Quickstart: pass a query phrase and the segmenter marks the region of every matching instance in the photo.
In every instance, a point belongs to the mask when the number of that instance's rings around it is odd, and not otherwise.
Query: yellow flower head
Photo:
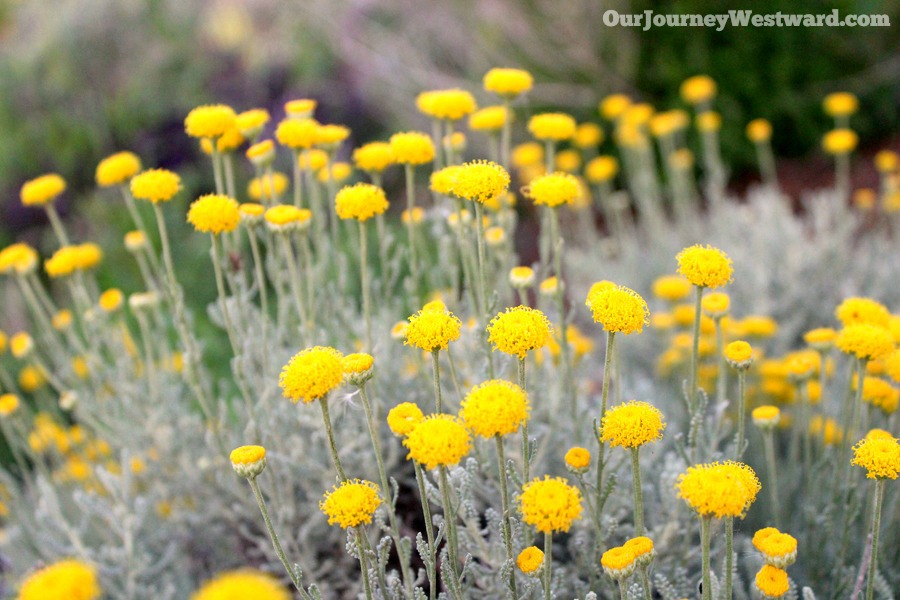
[[[550,323],[546,316],[539,310],[523,306],[510,308],[494,317],[488,326],[488,341],[493,344],[494,348],[506,354],[514,355],[523,360],[528,351],[539,349],[544,346],[551,331]]]
[[[453,193],[453,189],[456,173],[461,169],[461,165],[451,165],[435,171],[431,174],[430,181],[430,189],[435,192],[442,195],[447,196]],[[469,211],[464,211],[467,215]],[[451,213],[452,217],[456,213]]]
[[[250,140],[254,140],[261,134],[264,127],[270,120],[270,115],[268,111],[264,109],[251,109],[237,114],[234,123],[235,128],[240,132],[242,136]]]
[[[844,327],[851,325],[866,323],[883,327],[887,327],[890,320],[890,313],[884,305],[870,298],[858,297],[851,297],[844,300],[839,304],[835,311],[835,317],[841,322]]]
[[[576,131],[577,125],[576,120],[570,115],[563,113],[543,113],[532,116],[528,123],[528,131],[533,135],[535,139],[543,141],[560,141],[567,140],[573,137]]]
[[[149,201],[155,204],[171,200],[181,187],[180,177],[174,172],[163,169],[151,169],[138,174],[131,179],[130,186],[132,195],[137,199]]]
[[[287,118],[279,123],[275,133],[276,138],[281,145],[297,150],[311,148],[318,142],[320,125],[317,121],[311,118]]]
[[[408,224],[411,222],[415,225],[420,224],[424,220],[425,214],[423,207],[413,207],[412,211],[405,209],[401,214],[401,220],[404,225]]]
[[[184,122],[186,132],[189,136],[199,138],[218,138],[234,127],[236,115],[233,109],[225,105],[219,104],[217,105],[206,105],[197,107],[190,111]]]
[[[618,173],[619,167],[617,159],[614,157],[606,155],[602,155],[596,157],[587,163],[585,167],[585,175],[590,183],[599,183],[613,179]]]
[[[580,447],[572,447],[565,454],[564,459],[567,469],[576,473],[582,473],[589,469],[591,457],[590,453],[586,448]]]
[[[276,171],[264,176],[252,178],[248,185],[248,194],[254,201],[259,201],[264,199],[277,198],[285,192],[289,183],[289,179],[285,174]]]
[[[346,140],[350,134],[350,129],[344,126],[335,124],[326,124],[318,126],[316,137],[316,145],[327,150],[332,151],[338,148],[342,142]]]
[[[747,138],[754,143],[761,143],[770,140],[772,135],[772,128],[771,124],[768,120],[761,118],[750,121],[747,125],[745,131]]]
[[[252,164],[258,167],[265,167],[271,165],[275,158],[276,152],[274,142],[270,139],[266,139],[252,145],[246,150],[245,155]]]
[[[641,333],[643,326],[649,323],[649,311],[646,303],[641,296],[629,288],[622,286],[613,286],[593,293],[588,296],[587,302],[592,312],[594,321],[601,324],[605,330],[609,332],[629,334],[634,333]]]
[[[540,569],[543,564],[545,556],[543,551],[534,546],[529,546],[519,553],[516,560],[516,565],[524,574],[529,575],[536,573]]]
[[[352,173],[352,168],[350,164],[345,162],[335,162],[320,169],[316,176],[317,180],[322,183],[326,183],[330,180],[339,184],[349,178]]]
[[[238,475],[249,479],[256,477],[263,472],[266,466],[266,448],[256,445],[245,445],[234,449],[230,454],[230,459],[233,469]]]
[[[685,102],[692,105],[696,105],[708,102],[714,98],[717,92],[717,87],[715,81],[707,75],[698,75],[689,78],[682,82],[680,89],[680,95]]]
[[[43,369],[35,365],[27,365],[20,370],[18,377],[19,386],[25,393],[32,393],[43,387],[47,382],[47,376]]]
[[[676,302],[685,299],[691,292],[690,282],[680,275],[664,275],[653,281],[652,288],[653,294],[658,298],[671,302]]]
[[[109,156],[101,161],[96,168],[95,178],[97,183],[100,187],[107,187],[124,183],[140,171],[141,167],[141,162],[138,156],[132,152],[124,151]]]
[[[237,600],[241,599],[266,600],[290,600],[291,596],[277,579],[264,572],[248,569],[223,572],[213,579],[207,582],[191,596],[190,600]]]
[[[885,175],[895,172],[900,164],[900,155],[891,150],[881,150],[874,156],[874,163],[877,171],[882,174]]]
[[[376,215],[383,214],[389,206],[386,196],[382,188],[368,183],[358,183],[351,186],[345,186],[335,195],[335,207],[337,215],[342,219],[348,219],[353,218],[363,222]]]
[[[886,375],[896,382],[900,384],[900,349],[894,349],[884,360],[884,371]]]
[[[556,531],[568,532],[573,521],[580,518],[582,510],[581,495],[578,489],[568,484],[565,479],[546,476],[542,479],[537,478],[524,485],[522,493],[518,498],[519,509],[522,515],[524,522],[534,527],[541,533],[550,533]]]
[[[476,160],[465,164],[452,171],[450,192],[454,195],[464,199],[478,202],[483,204],[494,200],[507,191],[510,181],[509,173],[503,167],[496,163],[484,160]]]
[[[896,411],[900,402],[900,390],[896,389],[887,381],[878,377],[870,376],[863,377],[862,401],[882,410],[887,416]],[[855,391],[858,384],[855,376],[852,382],[852,386]]]
[[[436,90],[424,92],[417,97],[417,106],[421,112],[435,119],[450,121],[456,121],[475,111],[476,103],[472,94],[467,91],[459,89],[449,89],[445,90]]]
[[[454,466],[469,453],[471,446],[471,438],[466,428],[458,418],[447,414],[435,414],[424,418],[418,423],[402,442],[409,451],[407,458],[416,461],[429,470],[442,466]]]
[[[666,426],[661,412],[649,403],[632,400],[608,410],[604,416],[600,427],[601,441],[609,442],[612,447],[637,448],[645,444],[662,438],[662,433]]]
[[[846,117],[855,113],[858,108],[858,99],[854,94],[847,92],[835,92],[826,96],[823,101],[823,109],[828,116],[837,117]]]
[[[42,206],[53,202],[66,188],[66,182],[60,175],[53,173],[49,173],[28,181],[22,186],[20,193],[20,200],[24,206]]]
[[[197,231],[216,235],[236,229],[240,222],[240,214],[237,202],[229,196],[218,194],[208,194],[200,197],[191,204],[187,216],[187,221],[192,224]]]
[[[602,99],[598,106],[598,111],[603,118],[609,121],[616,121],[632,103],[630,98],[626,95],[622,94],[612,94]]]
[[[679,497],[685,500],[689,506],[702,516],[713,516],[720,518],[727,516],[743,518],[761,488],[759,481],[754,472],[747,464],[731,461],[690,466],[685,473],[680,475],[675,486]]]
[[[749,367],[753,359],[753,350],[749,343],[742,340],[738,340],[727,344],[724,350],[724,355],[727,361],[736,369],[745,369]]]
[[[703,312],[713,318],[720,318],[726,315],[730,307],[730,299],[727,293],[721,292],[714,292],[703,297],[701,302]]]
[[[52,279],[69,275],[78,270],[85,270],[95,267],[102,259],[102,251],[96,244],[86,243],[75,246],[65,246],[56,251],[50,258],[46,260],[44,266],[47,273]]]
[[[893,435],[886,430],[878,428],[873,428],[867,433],[864,439],[892,439]]]
[[[655,555],[655,550],[653,541],[649,537],[643,536],[639,536],[630,539],[623,544],[623,548],[632,552],[635,556],[638,565],[646,565],[651,562]]]
[[[389,427],[394,435],[401,437],[408,435],[425,417],[422,411],[416,404],[409,402],[404,402],[399,404],[390,410],[387,417],[387,422]]]
[[[406,339],[405,344],[416,347],[427,352],[447,349],[449,342],[458,340],[461,330],[461,321],[451,313],[446,311],[422,310],[409,317],[409,324],[406,331]]]
[[[14,394],[9,393],[0,395],[0,417],[7,417],[16,412],[20,403],[19,397]]]
[[[702,132],[713,132],[721,130],[721,115],[714,111],[706,111],[696,116],[696,128]]]
[[[710,246],[695,245],[684,249],[677,255],[676,259],[678,263],[678,272],[682,275],[691,283],[699,287],[717,288],[725,285],[731,281],[733,272],[731,259],[722,251]]]
[[[345,381],[351,385],[358,387],[366,383],[374,374],[374,357],[367,353],[354,353],[343,356],[343,368]]]
[[[0,251],[0,273],[7,274],[14,272],[21,274],[31,273],[36,267],[38,262],[38,254],[32,247],[25,243],[13,243]]]
[[[787,572],[782,569],[766,564],[758,572],[755,577],[755,584],[760,593],[766,598],[781,598],[789,589],[789,581]]]
[[[102,310],[107,313],[111,313],[120,309],[124,303],[124,294],[119,288],[112,288],[104,291],[99,298],[99,305]]]
[[[355,479],[344,481],[331,491],[326,493],[323,500],[319,504],[320,510],[328,516],[328,525],[336,524],[345,529],[371,523],[373,515],[382,502],[377,485],[369,481]]]
[[[526,142],[513,147],[511,154],[511,161],[514,167],[521,169],[532,166],[540,166],[544,159],[544,146],[537,142]]]
[[[431,137],[426,134],[415,131],[397,133],[392,135],[389,141],[394,158],[397,163],[415,165],[424,164],[432,161],[434,157],[435,151]]]
[[[850,153],[855,149],[858,143],[858,135],[853,131],[849,129],[835,129],[826,133],[822,140],[823,149],[829,154],[836,155],[841,155]]]
[[[269,208],[265,211],[264,216],[267,227],[274,231],[281,232],[304,229],[308,227],[312,218],[311,210],[298,208],[292,205],[277,205]]]
[[[866,438],[857,443],[853,448],[854,454],[851,464],[863,467],[867,470],[867,478],[874,479],[897,479],[900,472],[900,441],[896,438],[886,438],[876,437],[874,438]]]
[[[307,119],[312,116],[317,106],[317,101],[313,99],[304,99],[297,99],[286,102],[284,106],[285,112],[289,118],[296,119]]]
[[[9,342],[11,354],[18,359],[22,359],[30,355],[34,348],[34,342],[32,337],[26,332],[19,332],[11,337]]]
[[[395,162],[392,149],[390,144],[386,142],[371,142],[353,150],[352,158],[357,169],[370,173],[380,173]]]
[[[486,438],[507,435],[516,431],[526,422],[530,408],[525,391],[517,385],[504,380],[494,379],[481,384],[473,388],[461,403],[460,415],[466,426],[476,435]]]
[[[485,90],[506,98],[514,98],[521,94],[530,90],[533,85],[533,78],[531,74],[524,70],[511,68],[493,68],[486,73],[483,78],[483,86]]]
[[[580,151],[575,149],[570,148],[558,152],[555,157],[555,169],[558,171],[566,172],[574,174],[580,169],[582,160],[582,155]]]
[[[795,537],[781,532],[774,528],[768,527],[756,532],[752,540],[754,547],[761,553],[766,563],[782,570],[796,561],[798,543]]]
[[[604,136],[603,128],[598,124],[590,122],[578,124],[572,141],[575,146],[581,149],[588,149],[595,148],[603,142]]]
[[[341,384],[343,380],[343,355],[335,349],[330,347],[315,346],[304,350],[293,356],[288,363],[284,366],[280,375],[279,384],[283,391],[283,396],[295,403],[301,400],[306,403],[327,397],[330,392]]]
[[[778,425],[780,421],[780,410],[778,407],[770,405],[764,405],[753,409],[751,415],[752,421],[757,426],[761,428],[772,428]]]
[[[508,118],[512,119],[512,113],[507,111],[505,107],[501,105],[490,106],[477,110],[469,116],[469,128],[474,131],[479,131],[496,132],[502,129]]]
[[[54,563],[31,574],[23,583],[16,600],[98,600],[102,594],[95,568],[88,564],[72,558]]]
[[[571,174],[562,172],[556,172],[538,177],[531,181],[529,185],[522,190],[523,194],[531,199],[538,205],[543,205],[552,208],[565,204],[572,204],[581,197],[582,189],[577,178]]]
[[[512,267],[509,273],[509,280],[511,286],[517,289],[522,289],[527,288],[533,285],[535,280],[535,272],[531,267],[523,266]]]
[[[603,553],[601,557],[601,565],[605,573],[614,580],[618,580],[625,579],[633,573],[636,566],[636,556],[632,550],[623,546],[612,548]]]
[[[835,343],[841,351],[853,355],[858,359],[871,360],[876,360],[887,357],[894,349],[894,341],[888,329],[872,324],[864,323],[847,326],[839,332]]]
[[[816,328],[805,333],[803,337],[804,341],[812,348],[818,351],[825,352],[833,347],[838,333],[833,328]]]

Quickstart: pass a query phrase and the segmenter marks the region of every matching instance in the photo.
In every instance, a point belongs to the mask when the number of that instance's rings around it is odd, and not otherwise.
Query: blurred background
[[[743,126],[754,117],[766,117],[774,123],[774,143],[786,192],[829,185],[831,162],[820,150],[821,135],[831,127],[819,104],[829,91],[848,90],[860,97],[861,109],[851,122],[862,138],[855,175],[858,185],[876,185],[876,175],[864,158],[885,147],[898,147],[900,92],[900,39],[898,26],[882,28],[690,28],[611,28],[603,25],[602,12],[713,13],[749,8],[760,12],[889,14],[892,24],[900,23],[900,3],[865,0],[775,2],[769,1],[674,0],[660,3],[647,0],[499,0],[423,2],[415,0],[203,0],[0,0],[0,243],[36,236],[33,229],[44,225],[42,211],[22,209],[17,193],[24,180],[56,170],[70,183],[59,209],[72,214],[72,203],[90,202],[95,165],[102,157],[125,148],[139,153],[146,165],[178,169],[189,188],[211,189],[211,174],[193,141],[183,134],[183,117],[197,104],[224,102],[240,110],[261,106],[272,112],[271,128],[282,118],[284,101],[304,96],[319,100],[318,120],[346,124],[354,131],[348,148],[402,129],[428,129],[428,121],[415,110],[414,95],[428,88],[464,87],[486,102],[480,78],[492,66],[512,66],[531,70],[537,81],[524,112],[552,108],[572,112],[580,121],[598,120],[597,101],[610,92],[623,92],[662,108],[684,107],[677,88],[686,77],[704,72],[720,84],[716,107],[723,115],[722,144],[732,183],[739,190],[756,178],[752,146],[744,139]]]

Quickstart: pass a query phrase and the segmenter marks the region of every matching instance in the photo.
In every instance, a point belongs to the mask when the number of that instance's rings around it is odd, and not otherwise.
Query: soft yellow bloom
[[[687,79],[681,84],[680,91],[680,95],[685,102],[692,105],[696,105],[708,102],[714,98],[717,92],[717,87],[715,81],[707,75],[697,75]]]
[[[390,410],[387,417],[387,422],[389,427],[394,435],[402,437],[407,435],[425,418],[423,413],[419,407],[414,403],[410,402],[404,402],[399,404]]]
[[[251,179],[248,185],[248,194],[250,198],[256,201],[267,199],[278,198],[286,191],[289,184],[289,178],[284,174],[278,171]]]
[[[271,165],[275,158],[276,151],[274,143],[270,138],[251,145],[244,154],[251,163],[258,167],[265,167]]]
[[[612,548],[603,553],[601,557],[601,565],[605,573],[614,580],[623,580],[630,576],[634,571],[636,564],[636,557],[634,553],[631,549],[622,546]]]
[[[447,349],[450,342],[458,339],[461,332],[461,321],[450,312],[424,309],[409,317],[409,324],[406,330],[406,339],[405,344],[416,347],[427,352]]]
[[[892,173],[898,170],[898,165],[900,165],[900,156],[898,153],[891,150],[882,150],[877,152],[874,158],[874,163],[877,171],[883,175]]]
[[[754,143],[759,143],[766,142],[771,139],[772,133],[772,128],[771,124],[768,120],[761,118],[750,121],[747,125],[745,131],[747,138]]]
[[[590,465],[591,457],[590,453],[586,448],[580,447],[572,447],[565,453],[564,460],[568,469],[577,473],[582,473],[588,469]]]
[[[577,178],[569,173],[557,172],[541,176],[531,181],[529,185],[523,189],[523,194],[533,200],[535,204],[554,208],[564,204],[572,204],[581,196],[582,190]]]
[[[823,101],[823,109],[828,116],[837,117],[847,117],[855,113],[858,108],[858,100],[854,94],[847,92],[835,92],[826,96]]]
[[[285,103],[284,108],[288,117],[294,119],[307,119],[311,118],[317,106],[317,101],[313,99],[295,99]]]
[[[605,442],[609,442],[612,447],[636,448],[662,438],[662,433],[666,426],[661,412],[649,403],[632,400],[608,410],[604,416],[600,428],[600,439]]]
[[[277,205],[267,209],[264,214],[267,227],[274,231],[283,232],[308,228],[312,218],[312,214],[310,210],[306,209],[300,209],[292,205]]]
[[[0,396],[0,417],[7,417],[15,413],[19,406],[20,402],[18,395],[7,393]]]
[[[509,276],[510,285],[515,288],[522,289],[529,287],[534,284],[535,276],[535,272],[531,267],[523,266],[517,266],[510,269]]]
[[[247,478],[254,478],[261,474],[266,467],[266,449],[258,445],[245,445],[234,449],[230,454],[230,460],[234,471],[240,476]]]
[[[867,437],[856,444],[853,449],[854,455],[851,464],[863,467],[867,470],[867,478],[874,479],[897,479],[900,472],[900,442],[897,438]]]
[[[107,290],[106,290],[100,295],[98,304],[103,311],[107,313],[111,313],[120,309],[124,303],[124,294],[119,288],[112,288]]]
[[[464,164],[453,170],[451,175],[450,192],[457,197],[483,204],[493,200],[506,192],[510,182],[509,173],[499,164],[484,160],[477,160]]]
[[[152,202],[153,204],[170,201],[181,188],[181,181],[178,175],[171,171],[163,169],[151,169],[138,174],[131,179],[130,186],[132,194],[135,198]]]
[[[312,148],[318,142],[320,125],[318,122],[311,118],[296,118],[290,117],[280,122],[275,133],[276,138],[281,145],[291,148],[295,150]]]
[[[187,215],[187,221],[192,224],[197,231],[216,235],[232,231],[240,224],[240,214],[237,202],[229,196],[218,194],[208,194],[200,197],[192,203]]]
[[[694,285],[701,287],[717,288],[723,286],[731,281],[733,270],[731,259],[725,253],[718,249],[710,246],[695,245],[684,249],[677,256],[678,272]]]
[[[380,187],[366,183],[359,183],[342,188],[335,196],[335,207],[337,215],[342,219],[348,219],[353,218],[363,222],[376,215],[382,214],[388,209],[389,204],[384,192]]]
[[[282,369],[279,380],[279,385],[282,389],[284,397],[295,403],[301,400],[306,403],[327,397],[330,392],[341,384],[343,380],[343,355],[335,349],[330,347],[315,346],[304,350],[293,356],[288,363]]]
[[[610,332],[628,334],[642,332],[643,326],[649,323],[649,311],[646,303],[641,296],[629,288],[622,286],[614,286],[596,291],[588,296],[587,302],[592,312],[594,321],[601,324],[606,331]]]
[[[731,461],[702,464],[689,467],[686,472],[680,475],[676,487],[679,497],[685,500],[687,504],[702,516],[713,516],[720,518],[727,516],[743,518],[761,488],[760,484],[753,470],[745,464]]]
[[[331,491],[326,493],[323,500],[319,504],[320,510],[328,516],[328,525],[336,524],[345,529],[371,523],[373,515],[382,502],[377,485],[369,481],[355,479],[344,481]]]
[[[727,314],[730,306],[730,298],[726,293],[720,292],[714,292],[703,297],[701,303],[703,311],[711,317],[715,318],[719,318]]]
[[[270,118],[269,112],[264,109],[251,109],[237,114],[234,123],[235,128],[246,138],[250,140],[256,139],[261,133],[265,125],[269,122]]]
[[[36,267],[38,260],[38,254],[32,247],[25,243],[20,242],[9,245],[0,252],[0,273],[7,274],[14,272],[21,274],[31,273]]]
[[[841,155],[850,153],[855,149],[858,143],[858,135],[853,131],[849,129],[836,129],[826,133],[822,141],[823,149],[828,153],[834,155]]]
[[[887,327],[891,316],[889,310],[882,304],[872,299],[861,297],[851,297],[843,300],[838,306],[835,311],[835,317],[846,327],[850,325],[865,323],[876,325],[880,327]]]
[[[100,162],[96,168],[95,177],[97,184],[102,187],[107,187],[124,183],[140,171],[141,167],[141,162],[138,156],[132,152],[124,151],[113,154],[107,157]]]
[[[529,575],[536,573],[543,565],[545,556],[543,551],[534,546],[529,546],[519,553],[516,560],[516,565],[524,574]]]
[[[473,388],[461,403],[460,416],[467,427],[476,435],[486,438],[506,435],[516,432],[527,420],[530,408],[525,391],[517,385],[504,380],[494,379],[481,384]]]
[[[676,302],[684,299],[688,297],[691,291],[690,282],[680,275],[666,275],[658,277],[653,283],[652,288],[653,294],[658,298],[671,302]]]
[[[335,124],[325,124],[319,126],[316,133],[316,145],[327,150],[332,151],[336,150],[340,145],[344,141],[349,137],[351,131],[347,127]]]
[[[206,583],[191,596],[190,600],[290,600],[291,596],[277,579],[263,572],[249,569],[224,572]],[[166,512],[171,511],[170,504]]]
[[[432,161],[434,157],[435,151],[431,137],[423,133],[415,131],[397,133],[392,135],[389,142],[395,161],[400,164],[406,164],[415,165],[424,164]]]
[[[467,91],[459,89],[449,89],[445,90],[434,90],[421,93],[417,99],[417,107],[423,113],[435,119],[450,121],[456,121],[475,111],[476,103],[472,94]]]
[[[424,466],[428,471],[441,466],[454,466],[471,450],[471,438],[465,427],[458,418],[447,414],[434,414],[423,419],[412,429],[402,443],[409,450],[408,459],[412,459]]]
[[[721,130],[721,116],[719,113],[712,111],[706,111],[696,116],[695,120],[697,129],[702,132],[715,132]]]
[[[618,162],[615,157],[604,155],[596,157],[587,163],[585,170],[585,175],[591,183],[598,183],[612,179],[617,175],[619,168]]]
[[[563,113],[543,113],[532,116],[528,123],[528,131],[533,135],[535,139],[543,141],[561,141],[569,139],[574,136],[577,126],[575,119],[570,115]]]
[[[533,84],[533,78],[530,73],[524,70],[511,68],[493,68],[486,73],[483,78],[483,85],[485,90],[495,93],[503,97],[510,98],[514,98],[519,95],[530,90]]]
[[[581,166],[582,158],[581,152],[575,149],[570,148],[558,152],[555,157],[555,169],[558,171],[566,172],[574,174],[577,173]]]
[[[753,358],[753,350],[749,343],[741,340],[737,340],[729,343],[724,350],[724,355],[727,361],[735,368],[740,369],[744,369],[748,368]]]
[[[42,206],[53,202],[67,187],[64,179],[60,175],[53,173],[49,173],[28,181],[22,187],[20,193],[20,200],[24,206]]]
[[[389,143],[385,142],[371,142],[353,150],[352,158],[357,169],[371,173],[380,173],[395,162],[393,152]]]
[[[758,572],[755,577],[755,585],[762,595],[766,598],[781,598],[789,589],[789,582],[787,572],[771,565],[765,564]]]
[[[598,106],[599,113],[604,118],[610,121],[614,121],[620,117],[631,104],[630,98],[623,94],[611,94],[603,99]]]
[[[236,115],[233,109],[225,105],[219,104],[217,105],[206,105],[197,107],[190,111],[184,121],[185,131],[190,136],[198,138],[218,138],[234,127]]]
[[[581,495],[578,489],[568,484],[565,479],[546,476],[542,479],[537,478],[525,484],[521,494],[518,498],[518,505],[524,522],[534,527],[541,533],[549,533],[557,531],[568,532],[573,521],[580,518],[582,510]]]
[[[551,331],[550,323],[546,316],[539,310],[523,306],[510,308],[494,317],[488,326],[488,341],[493,344],[494,348],[508,354],[516,356],[520,359],[524,359],[528,351],[534,350],[544,346]]]
[[[56,562],[34,572],[22,583],[16,600],[98,600],[102,594],[95,568],[87,563],[73,559],[69,559]]]
[[[469,128],[474,131],[479,131],[496,132],[502,129],[508,118],[512,118],[512,113],[507,111],[505,107],[501,105],[485,107],[476,111],[469,116]]]
[[[894,341],[889,331],[882,327],[867,323],[848,325],[838,333],[836,344],[841,351],[853,355],[859,359],[874,360],[885,358],[894,350]]]

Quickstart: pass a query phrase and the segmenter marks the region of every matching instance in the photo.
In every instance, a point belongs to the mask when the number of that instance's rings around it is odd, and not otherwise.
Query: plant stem
[[[560,349],[563,371],[562,375],[563,383],[563,395],[568,398],[573,423],[577,422],[577,411],[576,396],[571,375],[571,358],[567,332],[567,321],[565,313],[565,295],[562,268],[562,250],[563,242],[561,238],[558,213],[558,208],[549,208],[549,216],[551,239],[551,251],[553,255],[554,274],[557,278],[557,283],[555,296],[560,324]]]
[[[710,528],[711,516],[701,516],[701,534],[702,556],[702,600],[711,600],[710,564]]]
[[[327,397],[321,397],[319,401],[328,439],[333,462],[341,482],[346,481],[347,478],[344,472],[338,455],[328,408],[327,401]]]
[[[606,349],[604,363],[604,371],[601,392],[601,409],[599,421],[602,431],[602,421],[606,411],[609,391],[610,369],[613,351],[614,351],[614,340],[615,332],[608,330]],[[597,470],[596,491],[598,495],[598,512],[600,509],[600,499],[603,493],[603,474],[604,468],[605,442],[600,441],[600,437],[598,435],[598,457]]]
[[[500,159],[501,165],[509,169],[511,137],[511,130],[512,112],[509,98],[504,98],[503,102],[503,106],[505,113],[505,117],[501,133],[501,150]]]
[[[626,578],[620,578],[617,580],[620,600],[627,600],[626,589]]]
[[[414,174],[414,165],[407,163],[405,167],[406,192],[407,200],[407,216],[408,214],[407,226],[408,242],[410,254],[410,272],[416,289],[418,290],[419,282],[419,273],[416,238],[416,225],[413,218],[413,211],[415,207]]]
[[[449,484],[447,478],[447,468],[442,465],[439,467],[440,489],[442,496],[445,524],[448,533],[447,544],[450,566],[450,572],[454,579],[453,587],[459,586],[459,576],[458,537],[456,523],[456,513],[451,504]]]
[[[426,561],[426,571],[429,583],[429,596],[430,600],[434,600],[436,596],[437,583],[436,578],[436,552],[432,520],[425,486],[424,475],[421,465],[417,462],[413,461],[420,498],[422,506],[426,532],[426,537],[430,556],[428,561]]]
[[[372,600],[371,584],[368,575],[368,569],[366,557],[366,551],[363,544],[362,538],[364,526],[359,526],[354,529],[356,529],[356,542],[364,588],[365,594],[367,600]]]
[[[746,374],[746,368],[740,368],[738,372],[738,430],[737,441],[735,451],[735,460],[739,460],[742,455],[744,447],[745,423],[745,398],[746,390],[745,386]]]
[[[260,302],[261,317],[260,321],[261,337],[264,349],[269,349],[267,329],[269,317],[268,304],[268,297],[262,259],[259,249],[259,244],[256,233],[252,225],[247,228],[254,265],[254,272],[256,280]],[[263,350],[261,356],[263,371],[268,373],[268,350]]]
[[[530,472],[530,460],[531,458],[529,449],[530,447],[528,431],[528,423],[526,419],[521,428],[522,438],[523,474],[523,481],[528,483]],[[519,387],[527,393],[526,388],[525,359],[520,357],[517,366],[517,378]]]
[[[648,574],[648,567],[646,564],[642,564],[638,569],[641,578],[642,584],[644,591],[644,600],[652,600],[652,594],[651,585]]]
[[[371,304],[367,260],[367,233],[364,221],[359,221],[360,253],[361,286],[362,288],[363,308],[365,324],[365,348],[367,352],[372,352],[371,320]]]
[[[874,591],[874,581],[876,576],[877,562],[878,542],[883,499],[884,483],[884,479],[876,479],[874,486],[874,503],[872,533],[872,546],[869,567],[869,571],[866,590],[866,600],[872,600]]]
[[[433,381],[436,404],[436,413],[442,413],[442,399],[440,379],[439,359],[438,361],[439,354],[439,350],[437,349],[431,352],[432,357],[433,375]]]
[[[497,448],[498,463],[503,517],[502,522],[502,534],[506,551],[507,561],[512,564],[514,560],[513,555],[512,535],[511,526],[509,518],[510,512],[508,490],[506,472],[506,462],[504,454],[503,440],[501,436],[495,436],[495,440]],[[509,579],[509,591],[511,596],[514,600],[518,597],[515,576],[515,568],[510,568]]]
[[[480,304],[480,309],[483,320],[482,327],[482,334],[487,354],[488,363],[489,379],[494,379],[494,372],[493,355],[487,333],[486,327],[490,320],[488,313],[489,308],[487,304],[487,286],[485,266],[486,262],[485,254],[483,205],[478,201],[474,202],[475,208],[476,230],[476,239],[479,279],[478,291]]]
[[[61,219],[54,205],[52,203],[44,205],[45,211],[52,228],[61,246],[68,246],[70,243]]]
[[[692,420],[697,407],[697,386],[698,370],[700,329],[702,296],[705,288],[701,286],[696,286],[695,311],[693,326],[693,330],[692,353],[690,375],[689,402],[689,415]]]
[[[542,574],[542,578],[544,595],[544,600],[551,600],[551,577],[552,555],[552,532],[549,531],[544,533],[544,570]]]
[[[639,463],[639,447],[631,448],[632,475],[634,502],[634,511],[635,535],[640,536],[644,535],[644,514]]]
[[[724,599],[732,599],[733,577],[733,563],[734,559],[733,552],[733,539],[734,517],[729,515],[726,519],[726,549],[725,582],[725,592]]]
[[[302,188],[301,170],[298,150],[293,148],[291,150],[292,173],[293,185],[293,205],[298,208],[303,208],[302,197]],[[272,189],[274,193],[274,186],[272,186]],[[317,217],[321,218],[321,214]]]

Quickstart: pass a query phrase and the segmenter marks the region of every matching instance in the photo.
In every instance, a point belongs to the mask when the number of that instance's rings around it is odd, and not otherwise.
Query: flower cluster
[[[382,503],[377,485],[368,481],[356,479],[343,481],[340,485],[325,494],[324,498],[319,504],[320,510],[328,516],[328,525],[336,524],[345,529],[371,523],[374,513]]]
[[[525,392],[519,386],[503,380],[495,379],[481,384],[473,388],[463,401],[461,406],[460,415],[467,427],[476,435],[487,438],[506,435],[515,432],[528,419],[529,405]]]
[[[567,532],[574,521],[580,517],[582,512],[581,495],[578,489],[568,484],[564,479],[546,476],[542,479],[538,478],[524,485],[522,492],[518,499],[519,507],[524,522],[536,528],[538,532],[547,533],[558,531]]]
[[[679,476],[676,488],[679,497],[685,500],[689,506],[702,516],[729,517],[743,517],[755,499],[761,487],[754,471],[746,464],[730,461],[690,466],[687,471]]]

